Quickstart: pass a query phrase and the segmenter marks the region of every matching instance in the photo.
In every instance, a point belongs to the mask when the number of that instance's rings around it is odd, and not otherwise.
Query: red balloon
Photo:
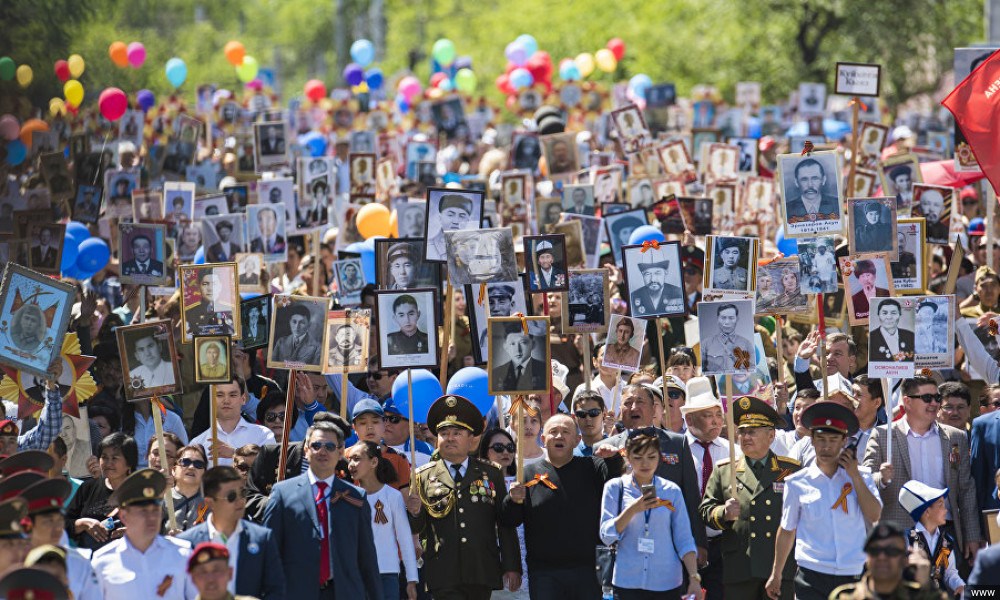
[[[120,118],[126,110],[128,105],[127,98],[124,92],[116,87],[107,88],[100,94],[99,101],[99,107],[103,116],[110,121],[114,121]]]
[[[505,74],[509,75],[512,71],[518,68],[519,68],[519,66],[512,62],[508,61],[506,64],[505,70]]]
[[[512,94],[508,95],[505,102],[506,105],[509,110],[514,111],[518,110],[518,99],[517,95],[512,93]]]
[[[511,87],[509,82],[509,78],[507,74],[504,74],[497,77],[495,81],[495,85],[500,92],[504,94],[513,94],[515,90]]]
[[[525,66],[532,74],[536,82],[545,80],[551,77],[552,71],[551,57],[547,52],[541,51],[537,51],[527,62]]]
[[[621,61],[625,54],[625,45],[624,41],[619,38],[612,38],[607,44],[607,49],[611,50],[617,61]]]
[[[321,81],[317,79],[312,79],[307,82],[304,87],[304,92],[307,97],[314,102],[317,102],[326,96],[327,92],[325,84]]]
[[[55,73],[60,80],[60,81],[65,82],[69,80],[71,76],[70,69],[67,60],[60,60],[55,63]]]
[[[442,72],[437,72],[432,75],[430,79],[430,85],[433,87],[438,87],[443,80],[447,79],[447,75]]]

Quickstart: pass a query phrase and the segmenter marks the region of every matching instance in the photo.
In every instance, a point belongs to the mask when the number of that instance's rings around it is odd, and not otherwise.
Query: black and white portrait
[[[646,126],[642,113],[637,106],[631,105],[616,110],[611,113],[623,150],[627,154],[637,153],[651,137],[649,130]]]
[[[436,128],[439,132],[443,132],[448,140],[455,139],[460,131],[468,131],[464,114],[464,110],[461,98],[457,97],[453,97],[432,103],[432,111],[434,123]]]
[[[376,301],[378,314],[379,354],[381,368],[435,367],[438,359],[437,328],[435,319],[437,291],[429,288],[422,288],[401,292],[376,290]]]
[[[826,85],[818,83],[800,83],[798,91],[798,112],[800,116],[808,116],[822,114],[826,106]]]
[[[162,208],[163,208],[161,192],[157,191],[135,189],[132,193],[133,211],[135,222],[142,222],[157,221],[163,219]]]
[[[223,189],[223,194],[226,198],[230,213],[240,213],[245,212],[249,201],[249,184],[238,184],[227,186]]]
[[[566,240],[564,235],[547,234],[536,236],[524,236],[525,268],[529,278],[529,284],[531,292],[548,291],[564,291],[568,289],[568,282],[567,278],[568,266],[566,248]]]
[[[219,195],[203,196],[194,199],[194,205],[193,214],[196,221],[205,218],[228,214],[228,205],[224,195],[218,194]]]
[[[575,139],[576,133],[557,133],[541,136],[542,151],[545,158],[548,174],[553,177],[570,175],[579,170],[579,164],[578,151]],[[516,164],[516,168],[522,168]]]
[[[351,153],[375,153],[375,132],[371,130],[355,130],[350,132],[350,149]]]
[[[488,393],[495,395],[524,395],[533,393],[548,394],[551,386],[550,349],[548,335],[548,319],[544,317],[491,317],[488,321],[488,332],[490,343],[488,363]]]
[[[291,295],[273,295],[272,318],[267,357],[267,367],[293,369],[322,372],[322,354],[326,344],[326,319],[329,308],[329,300],[325,298]]]
[[[424,241],[419,238],[400,238],[398,239],[375,239],[375,256],[376,286],[380,289],[397,290],[430,287],[439,287],[441,278],[441,264],[424,261]]]
[[[252,297],[241,301],[242,337],[239,344],[246,350],[250,350],[266,346],[270,329],[271,297],[268,293]]]
[[[179,367],[174,358],[176,355],[170,320],[161,320],[126,326],[120,326],[115,330],[121,359],[125,395],[128,400],[133,400],[151,397],[155,394],[169,394],[181,391]]]
[[[616,263],[621,267],[621,248],[629,244],[632,233],[638,228],[649,224],[645,210],[637,208],[608,215],[604,217],[608,241]]]
[[[361,196],[373,196],[375,193],[375,177],[376,157],[374,153],[356,153],[352,152],[349,156],[350,188],[350,192],[352,199]]]
[[[29,227],[27,263],[28,267],[46,275],[59,276],[63,250],[63,241],[65,237],[65,224],[48,224],[32,223]]]
[[[610,306],[610,296],[607,292],[609,281],[609,271],[605,269],[570,269],[568,292],[562,296],[562,323],[564,332],[573,333],[582,333],[601,332],[606,330],[611,313]]]
[[[955,320],[955,297],[932,295],[905,298],[915,303],[914,322],[915,368],[945,369],[950,368],[954,365],[954,345],[950,340],[954,340]]]
[[[878,170],[882,184],[882,193],[886,196],[895,196],[897,209],[899,216],[919,216],[914,213],[916,200],[915,195],[915,184],[923,182],[918,159],[916,155],[909,153],[905,154],[898,154],[878,163]]]
[[[166,249],[165,244],[165,226],[161,224],[135,224],[119,223],[119,243],[120,279],[122,283],[145,285],[168,285],[173,283],[173,279],[165,268]]]
[[[685,304],[681,262],[678,242],[660,242],[659,248],[636,245],[625,246],[623,250],[625,283],[627,289],[630,314],[636,317],[645,318],[657,316],[685,315]]]
[[[370,310],[365,310],[330,311],[326,324],[327,330],[327,344],[324,351],[323,364],[325,374],[362,372],[366,370],[369,353],[369,329],[371,325]]]
[[[756,283],[755,278],[755,271],[757,264],[759,242],[758,238],[707,236],[706,241],[706,250],[707,268],[704,273],[705,279],[703,287],[719,293],[731,292],[742,293],[754,291]]]
[[[244,237],[244,226],[245,214],[236,215],[224,215],[213,217],[205,217],[202,221],[202,237],[205,249],[205,259],[206,263],[234,262],[236,253],[246,252],[246,245]]]
[[[261,180],[258,184],[257,190],[258,204],[265,205],[282,206],[284,209],[286,226],[297,225],[298,221],[298,209],[295,196],[293,178],[277,178],[275,179]],[[297,233],[296,229],[289,233]],[[303,222],[308,226],[308,220]]]
[[[262,271],[264,263],[263,254],[256,252],[250,252],[248,253],[237,253],[234,258],[237,264],[238,276],[238,281],[241,294],[250,293],[263,293],[267,291],[267,281],[266,277],[262,277]]]
[[[897,257],[898,248],[896,236],[892,234],[896,229],[896,221],[895,200],[891,198],[849,198],[847,207],[852,235],[848,236],[850,255],[874,252],[885,253],[892,263]]]
[[[335,261],[334,265],[334,269],[336,273],[338,290],[342,305],[361,305],[361,290],[366,284],[364,272],[360,258],[352,258],[343,260]]]
[[[139,172],[125,169],[118,169],[105,171],[105,191],[106,203],[105,216],[111,218],[131,217],[133,213],[132,200],[132,191],[138,188]]]
[[[73,180],[70,175],[65,157],[62,153],[48,153],[39,157],[39,168],[54,202],[68,199],[73,196]]]
[[[914,333],[916,302],[914,298],[872,298],[870,302],[868,372],[869,377],[900,379],[913,376],[915,361],[915,337]]]
[[[186,182],[178,182],[166,181],[163,186],[163,213],[166,219],[175,223],[190,221],[194,218],[194,210],[196,189],[194,183]],[[203,212],[199,217],[205,216]]]
[[[785,237],[812,237],[818,234],[833,234],[843,232],[843,221],[841,211],[841,181],[838,155],[834,152],[814,152],[808,155],[788,154],[778,156],[778,172],[785,222]]]
[[[637,317],[613,314],[608,325],[608,336],[602,361],[601,366],[617,369],[628,372],[636,372],[640,367],[642,347],[645,335],[646,321]]]
[[[429,162],[433,163],[436,158],[437,147],[431,142],[427,141],[410,141],[406,147],[406,168],[405,170],[406,178],[412,180],[417,180],[419,175],[418,164]]]
[[[801,276],[798,256],[791,256],[776,259],[758,266],[756,274],[756,313],[761,314],[787,314],[803,312],[808,312],[810,307],[808,297],[803,291],[801,283]]]
[[[248,247],[250,252],[262,254],[265,262],[284,262],[287,258],[286,228],[285,213],[282,206],[275,206],[268,204],[255,204],[248,206],[246,216]]]
[[[256,153],[255,163],[257,172],[270,170],[288,163],[288,145],[286,139],[286,124],[282,122],[260,122],[254,124],[255,145]]]
[[[739,151],[738,153],[737,170],[739,174],[757,174],[758,141],[756,138],[744,137],[733,137],[728,140],[729,144],[738,147]]]
[[[733,300],[716,302],[701,301],[697,307],[701,353],[702,373],[706,375],[716,375],[752,372],[756,365],[756,357],[754,349],[754,311],[753,300]]]
[[[575,221],[580,223],[580,236],[583,255],[583,264],[588,268],[596,268],[599,262],[599,256],[602,238],[603,238],[603,219],[599,217],[591,217],[575,214],[566,214],[563,219],[563,223],[571,223]],[[560,224],[556,224],[557,230]]]
[[[924,231],[925,221],[921,218],[902,218],[897,220],[896,231],[898,254],[897,260],[890,263],[890,270],[893,280],[893,286],[897,293],[920,291],[926,289],[925,281],[927,268],[925,257]]]
[[[448,246],[445,239],[445,231],[477,230],[481,224],[484,196],[482,192],[468,189],[428,188],[427,193],[427,218],[423,237],[427,240],[425,259],[429,261],[444,262],[448,260]]]
[[[537,231],[541,234],[550,232],[551,227],[560,221],[562,212],[562,200],[559,198],[547,198],[537,197],[535,200],[535,221],[537,224]]]
[[[0,318],[5,325],[0,328],[0,361],[9,366],[41,376],[46,376],[51,361],[60,354],[75,293],[74,287],[33,271],[15,263],[7,263],[0,292]]]
[[[510,281],[517,278],[517,265],[514,253],[512,231],[508,228],[496,228],[494,229],[460,230],[446,232],[447,247],[448,275],[450,282],[455,285],[478,284],[493,281]]]
[[[100,187],[96,187],[85,185],[78,185],[74,204],[72,208],[73,219],[85,223],[95,223],[98,219],[101,202],[102,190]],[[0,215],[0,220],[4,219],[1,213]]]
[[[469,313],[472,332],[474,356],[477,364],[485,364],[488,360],[489,352],[487,318],[492,317],[509,317],[519,313],[524,314],[528,313],[524,288],[522,280],[518,279],[511,281],[501,281],[486,283],[486,297],[480,302],[479,295],[481,291],[481,285],[465,285],[465,294],[467,305],[473,309]]]
[[[542,155],[541,146],[537,134],[533,133],[520,132],[514,134],[512,138],[510,163],[512,168],[520,170],[527,170],[533,173],[538,171],[539,160]]]
[[[399,238],[422,238],[425,232],[426,222],[427,204],[425,200],[410,199],[403,197],[401,202],[394,203],[397,215],[397,225]]]
[[[652,183],[649,179],[629,177],[629,201],[631,206],[635,208],[641,207],[646,208],[651,207],[656,200],[654,189]]]
[[[949,245],[949,231],[954,193],[954,188],[921,184],[915,184],[914,189],[914,202],[911,213],[913,217],[920,217],[925,219],[925,228],[926,242],[932,244]]]

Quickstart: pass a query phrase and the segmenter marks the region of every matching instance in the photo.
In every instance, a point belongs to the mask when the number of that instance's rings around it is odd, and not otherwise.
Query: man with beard
[[[788,222],[792,224],[820,220],[835,220],[839,218],[839,200],[836,196],[823,193],[827,183],[827,176],[821,163],[814,158],[806,158],[796,165],[794,171],[794,184],[799,196],[790,198],[786,202],[786,215]]]
[[[926,220],[927,232],[926,237],[928,242],[948,243],[949,235],[947,220],[945,213],[945,198],[941,190],[933,188],[922,188],[919,203],[914,216],[923,216]]]
[[[719,306],[717,310],[717,321],[719,332],[707,340],[702,340],[702,361],[705,371],[725,371],[735,367],[737,359],[737,349],[741,349],[745,355],[752,355],[754,347],[751,341],[735,333],[739,319],[739,309],[735,304],[726,303]]]
[[[660,254],[661,250],[651,249],[646,253],[641,255],[641,261],[638,266],[645,285],[635,290],[630,292],[630,301],[632,308],[632,314],[638,316],[649,316],[663,314],[679,313],[684,311],[684,298],[682,290],[678,286],[667,283],[669,261],[666,257],[660,258],[654,255]]]
[[[350,324],[339,325],[334,335],[335,344],[331,349],[329,355],[328,366],[333,367],[338,367],[357,366],[362,364],[363,359],[360,348],[355,345],[357,334]]]

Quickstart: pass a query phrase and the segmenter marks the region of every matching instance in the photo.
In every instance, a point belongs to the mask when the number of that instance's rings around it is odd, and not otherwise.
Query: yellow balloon
[[[53,117],[65,114],[66,112],[66,107],[65,103],[62,99],[55,97],[50,100],[50,112]]]
[[[614,71],[617,65],[617,60],[611,50],[604,48],[596,52],[594,56],[598,68],[605,72],[610,72]]]
[[[68,57],[67,61],[71,76],[75,79],[78,79],[84,71],[85,67],[84,59],[79,54],[74,54]]]
[[[581,53],[573,60],[579,70],[582,77],[587,77],[592,73],[595,67],[594,58],[590,53]]]
[[[429,98],[434,100],[442,98],[444,94],[443,90],[435,87],[431,87],[433,88],[428,88],[426,93]]]
[[[19,84],[23,87],[27,87],[33,81],[33,72],[30,66],[26,65],[20,65],[16,71],[16,77]]]
[[[84,90],[82,85],[77,80],[68,80],[64,86],[64,95],[68,104],[74,108],[79,106],[83,99],[84,95]]]

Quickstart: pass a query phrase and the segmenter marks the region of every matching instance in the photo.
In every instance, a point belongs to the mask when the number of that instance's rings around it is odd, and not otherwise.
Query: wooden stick
[[[163,423],[159,402],[153,402],[151,399],[151,410],[153,417],[159,457],[162,469],[169,469],[165,447]],[[175,514],[172,490],[167,489],[164,494],[164,499],[166,507],[168,519],[168,527],[170,531],[179,529]],[[85,420],[87,415],[80,414]]]
[[[726,414],[727,430],[729,445],[730,460],[732,464],[735,459],[735,427],[733,413],[733,405],[734,395],[732,379],[732,375],[726,375],[726,391],[728,403]],[[729,468],[729,479],[730,497],[735,498],[736,479],[735,474],[736,468]]]
[[[211,419],[212,459],[212,466],[214,467],[218,466],[218,446],[219,442],[218,438],[217,401],[215,390],[216,386],[213,384],[209,387],[211,402],[210,401]]]
[[[615,409],[615,403],[620,400],[621,382],[621,369],[616,370],[616,381],[615,386],[612,392],[612,403],[611,409]],[[621,414],[621,406],[618,406],[615,412],[615,419],[619,418]]]
[[[775,335],[776,337],[778,373],[779,381],[772,383],[772,399],[777,409],[777,385],[784,385],[785,361],[783,356],[782,329],[782,323],[780,315],[772,315],[775,320]]]
[[[347,411],[347,390],[348,386],[347,369],[346,364],[342,371],[340,398],[340,416],[350,422]]]
[[[444,329],[441,344],[440,369],[439,378],[440,384],[442,389],[446,389],[448,352],[451,334],[451,321],[454,311],[454,286],[449,283],[444,307],[445,313]]]
[[[286,394],[285,415],[282,432],[281,447],[277,477],[277,481],[283,481],[285,478],[285,474],[287,463],[287,451],[292,423],[291,415],[293,414],[296,383],[297,370],[291,369],[289,373],[288,389]]]
[[[858,97],[853,97],[853,104],[852,131],[852,151],[851,160],[849,165],[848,188],[850,192],[847,197],[854,197],[854,181],[856,166],[859,158],[858,153],[859,144],[858,135],[858,126],[860,101]]]
[[[891,395],[892,387],[887,378],[880,378],[887,415],[887,447],[886,462],[892,463],[892,424],[893,420]]]
[[[483,306],[487,327],[487,333],[489,332],[489,320],[491,317],[491,311],[488,298],[488,286],[479,285],[481,292],[480,297],[475,300]],[[495,409],[497,414],[497,419],[498,427],[504,428],[504,415],[502,407],[501,395],[497,394],[494,398]],[[488,354],[491,340],[487,334],[486,344]],[[467,306],[472,306],[472,304],[467,302]],[[486,299],[482,298],[485,293]],[[471,310],[475,310],[474,306]]]
[[[590,335],[588,332],[583,334],[583,342],[585,363],[585,377],[584,382],[586,391],[592,391],[592,356]]]
[[[665,427],[667,430],[671,430],[671,412],[667,390],[666,369],[667,360],[664,354],[663,336],[662,323],[660,317],[653,317],[656,324],[657,339],[660,361],[661,385],[664,405]]]
[[[820,338],[818,350],[820,358],[822,384],[822,395],[823,401],[829,401],[829,395],[827,381],[828,373],[827,369],[826,348],[826,338],[825,323],[823,299],[824,293],[818,293],[816,296],[817,300],[818,320],[818,329]]]
[[[554,396],[551,385],[550,384],[549,394],[550,416],[556,414],[556,410]],[[543,293],[543,314],[547,317],[549,317],[549,309],[547,297],[548,293]],[[550,336],[549,329],[550,326],[547,322],[545,331],[547,336]]]
[[[321,253],[320,249],[321,243],[321,234],[319,229],[315,229],[313,239],[314,273],[312,285],[312,296],[319,296],[320,279],[323,275],[323,267],[321,259]]]
[[[413,411],[412,374],[412,369],[407,369],[408,387],[408,412],[409,426],[410,448],[410,459],[411,467],[410,480],[411,484],[410,487],[411,493],[417,484],[416,483],[415,434],[415,427]]]
[[[517,420],[517,425],[516,429],[517,435],[516,446],[516,478],[518,483],[524,483],[524,450],[523,446],[524,442],[524,399],[522,395],[517,405],[515,417]]]

